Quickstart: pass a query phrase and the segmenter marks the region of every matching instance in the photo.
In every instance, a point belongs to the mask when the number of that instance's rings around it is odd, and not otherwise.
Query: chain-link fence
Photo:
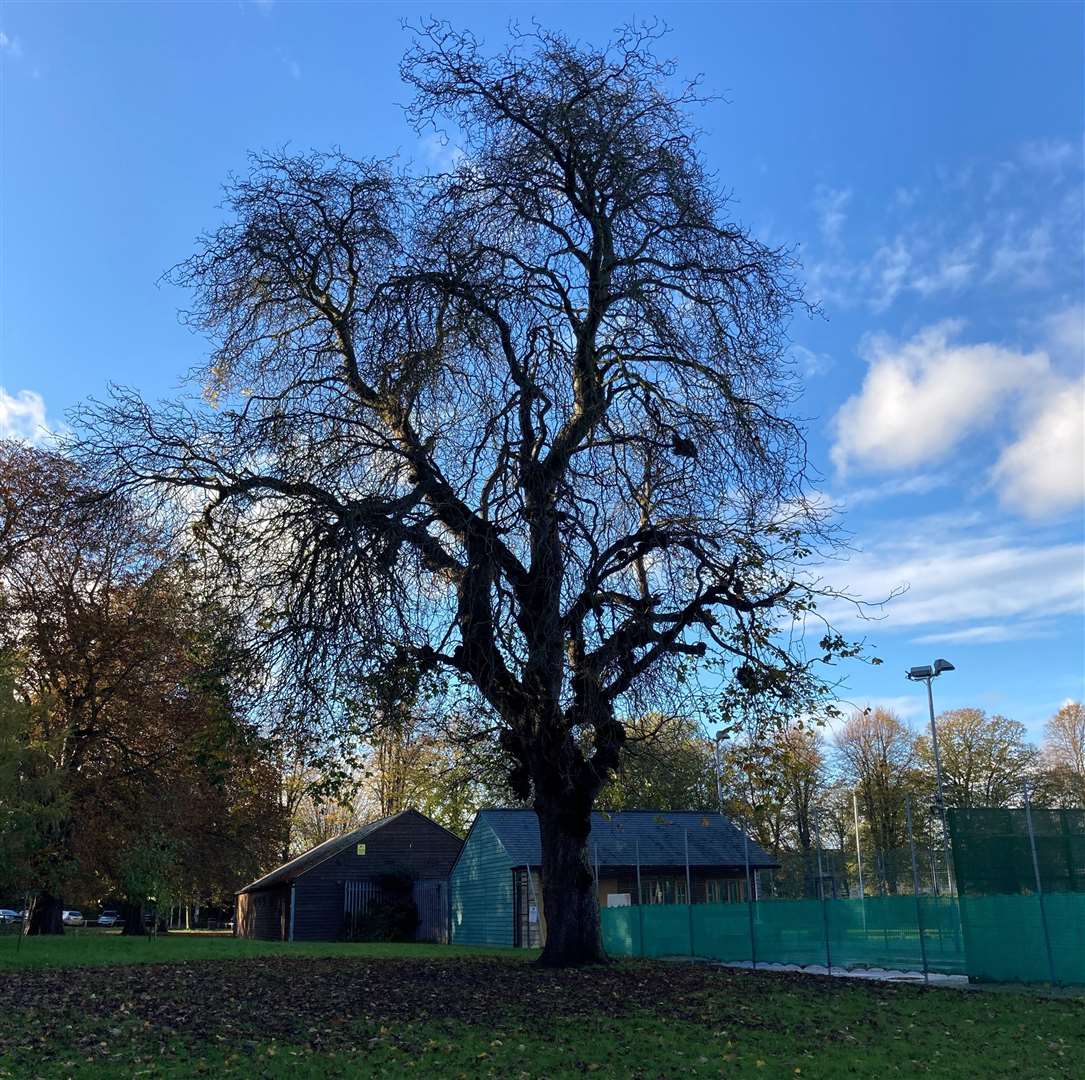
[[[968,976],[976,980],[1038,982],[1085,985],[1085,811],[1037,811],[1026,805],[1019,809],[947,811],[948,837],[942,829],[941,815],[904,804],[905,846],[877,846],[856,812],[850,846],[837,837],[826,847],[816,825],[809,850],[778,856],[778,869],[757,873],[758,885],[739,902],[640,904],[603,910],[604,943],[611,954],[635,956],[690,956],[740,963],[899,970]]]

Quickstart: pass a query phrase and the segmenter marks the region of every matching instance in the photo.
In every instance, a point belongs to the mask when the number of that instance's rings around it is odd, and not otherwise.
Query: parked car
[[[99,926],[110,927],[120,925],[122,921],[120,914],[114,910],[105,910],[99,916],[97,922]]]
[[[0,924],[9,924],[23,921],[23,916],[22,912],[17,911],[10,909],[0,909]]]
[[[81,912],[74,910],[65,910],[62,914],[63,925],[80,927],[86,925],[86,921]]]

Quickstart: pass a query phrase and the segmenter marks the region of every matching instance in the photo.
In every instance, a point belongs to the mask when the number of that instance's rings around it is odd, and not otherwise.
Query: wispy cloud
[[[841,510],[853,509],[859,506],[891,498],[905,496],[923,496],[949,485],[953,479],[947,471],[936,474],[919,474],[903,478],[890,480],[878,484],[843,490],[830,496],[830,500],[834,506]]]
[[[1060,173],[1073,166],[1082,162],[1083,148],[1081,143],[1075,144],[1067,140],[1055,138],[1045,138],[1025,142],[1020,149],[1019,158],[1024,167],[1033,171],[1052,173]]]
[[[45,401],[39,393],[25,388],[11,395],[0,385],[0,438],[13,439],[32,444],[43,442],[55,432],[47,422]]]
[[[847,217],[847,209],[852,197],[851,188],[833,188],[821,184],[815,192],[813,203],[819,218],[819,226],[822,236],[831,244],[838,243]]]
[[[829,354],[816,352],[796,343],[790,347],[790,356],[805,379],[809,379],[825,374],[833,367],[833,359]]]
[[[986,624],[926,634],[912,638],[913,642],[932,644],[990,644],[1014,641],[1050,638],[1056,636],[1057,628],[1053,621],[1045,620],[1016,620],[1010,623]]]
[[[813,208],[822,250],[819,255],[816,243],[807,264],[811,295],[832,307],[864,306],[876,313],[885,312],[904,296],[935,297],[981,287],[1015,290],[1036,290],[1063,281],[1069,268],[1079,267],[1082,224],[1082,147],[1063,140],[1041,139],[1026,143],[1010,157],[987,165],[971,161],[936,169],[934,185],[899,185],[887,200],[886,212],[875,217],[878,233],[862,235],[863,218],[849,214],[852,189],[821,186],[814,195]]]
[[[877,601],[903,586],[907,589],[881,609],[881,633],[906,630],[941,636],[971,632],[982,638],[992,626],[1006,627],[1001,640],[1011,640],[1017,630],[1029,637],[1037,631],[1037,611],[1047,620],[1085,613],[1085,543],[1037,540],[1031,531],[1013,528],[993,529],[982,515],[929,515],[908,520],[887,520],[845,564],[824,570],[837,586],[858,597]],[[834,602],[823,606],[823,612],[836,624],[853,630],[864,623],[850,605]]]
[[[20,39],[16,36],[12,36],[1,30],[0,31],[0,55],[6,55],[14,59],[20,59],[24,53]]]
[[[419,145],[422,161],[426,167],[437,172],[449,172],[456,168],[465,157],[464,151],[444,132],[429,132],[419,138]]]
[[[1033,224],[1023,224],[1019,216],[1011,215],[1003,230],[1001,238],[990,253],[990,267],[986,280],[990,282],[1005,281],[1020,288],[1029,289],[1043,288],[1052,282],[1051,265],[1055,249],[1052,237],[1052,224],[1046,220]]]

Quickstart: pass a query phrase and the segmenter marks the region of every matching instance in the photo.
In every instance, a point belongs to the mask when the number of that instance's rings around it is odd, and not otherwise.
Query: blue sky
[[[923,693],[902,679],[903,668],[946,655],[959,669],[937,684],[938,708],[974,705],[1023,720],[1035,734],[1064,699],[1082,697],[1085,644],[1083,225],[1083,10],[1078,4],[440,5],[277,3],[27,4],[8,1],[0,14],[2,237],[0,245],[0,432],[25,436],[63,424],[65,410],[114,381],[136,386],[149,396],[168,396],[204,354],[203,342],[176,322],[185,295],[158,281],[163,271],[190,253],[196,233],[217,223],[221,183],[252,148],[340,146],[354,156],[397,154],[427,166],[440,162],[441,146],[415,137],[402,120],[398,60],[408,40],[399,23],[434,11],[498,44],[511,17],[542,22],[597,43],[629,18],[662,17],[673,30],[661,48],[726,98],[702,111],[704,155],[736,198],[735,215],[765,239],[798,246],[811,298],[821,299],[825,316],[793,325],[795,359],[807,376],[802,408],[824,496],[845,507],[853,557],[828,569],[832,582],[875,600],[901,583],[910,586],[875,625],[843,627],[867,635],[885,665],[851,670],[849,700],[889,703],[911,720],[922,719]]]

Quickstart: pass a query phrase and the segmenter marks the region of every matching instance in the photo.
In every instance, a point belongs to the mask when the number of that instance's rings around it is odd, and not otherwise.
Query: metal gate
[[[449,939],[447,884],[442,878],[429,880],[416,880],[413,884],[413,897],[419,916],[419,922],[415,940],[447,944]]]
[[[447,882],[442,879],[425,879],[412,882],[412,898],[418,913],[419,921],[415,934],[415,940],[431,942],[449,943]],[[375,881],[365,880],[349,880],[344,882],[344,913],[347,926],[353,928],[357,920],[367,915],[372,907],[380,903],[384,898],[383,892]]]

